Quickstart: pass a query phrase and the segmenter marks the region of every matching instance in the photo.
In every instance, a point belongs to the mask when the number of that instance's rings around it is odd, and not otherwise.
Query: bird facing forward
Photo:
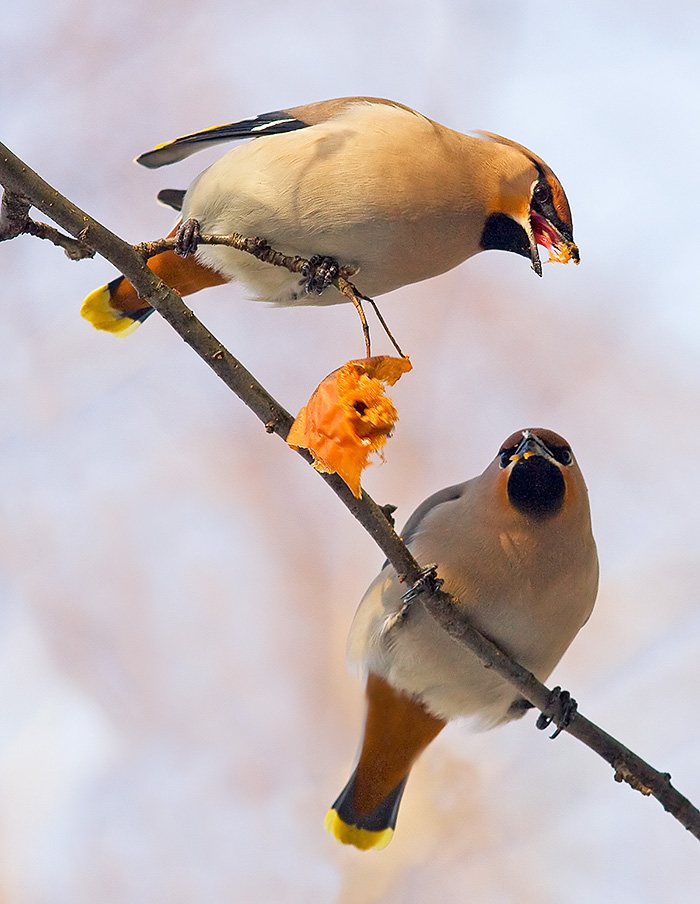
[[[480,476],[434,494],[420,505],[404,527],[402,537],[421,566],[437,562],[437,573],[460,613],[478,630],[539,679],[545,681],[593,610],[598,584],[598,558],[591,528],[587,489],[569,444],[554,432],[539,428],[517,432],[506,440],[493,461]],[[406,590],[388,562],[363,596],[352,626],[349,641],[349,659],[365,669],[367,709],[362,747],[354,773],[326,817],[326,829],[344,843],[363,849],[386,847],[393,835],[398,809],[412,764],[448,721],[461,716],[474,717],[476,726],[486,730],[521,716],[529,706],[516,689],[445,632],[418,601],[405,606],[402,597]]]
[[[348,300],[338,292],[325,290],[344,267],[361,293],[374,297],[445,272],[483,250],[500,249],[528,257],[536,273],[542,274],[538,243],[548,249],[552,260],[579,262],[569,205],[561,184],[545,161],[517,143],[487,132],[463,134],[450,129],[401,104],[384,99],[352,97],[314,103],[191,134],[141,154],[137,162],[152,168],[176,162],[203,148],[236,139],[255,138],[235,148],[201,173],[187,191],[165,190],[158,197],[183,213],[171,235],[179,234],[179,252],[197,251],[183,257],[170,250],[149,259],[149,267],[182,296],[228,281],[241,281],[252,297],[279,305],[336,303]],[[96,328],[116,333],[130,332],[152,312],[122,276],[87,296],[81,312]],[[195,234],[259,236],[283,254],[312,260],[313,265],[303,278],[230,247],[197,244],[188,240]]]

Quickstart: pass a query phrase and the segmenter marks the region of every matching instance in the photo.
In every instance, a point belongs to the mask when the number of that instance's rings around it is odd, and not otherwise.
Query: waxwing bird
[[[302,277],[229,247],[201,244],[192,255],[183,257],[170,250],[150,259],[150,268],[182,296],[227,281],[241,281],[252,297],[279,305],[339,303],[347,299],[337,291],[324,291],[340,267],[348,268],[359,291],[372,298],[447,271],[481,251],[495,248],[529,257],[535,273],[542,274],[537,244],[547,247],[553,260],[579,262],[569,205],[562,186],[546,162],[519,144],[488,132],[458,133],[403,105],[384,99],[356,97],[331,100],[271,113],[179,138],[140,156],[137,161],[151,169],[178,161],[203,148],[236,139],[255,138],[233,149],[198,176],[186,192],[167,188],[158,198],[182,212],[182,229],[195,227],[201,234],[260,236],[281,253],[315,260],[322,274],[314,271]],[[129,332],[152,311],[121,276],[86,298],[81,313],[99,329],[117,333]],[[197,246],[183,241],[180,252]]]
[[[591,613],[598,590],[598,559],[591,528],[587,488],[569,445],[555,432],[539,428],[517,432],[508,438],[482,475],[438,492],[422,503],[410,518],[401,535],[421,566],[437,563],[437,573],[468,621],[541,681],[545,681]],[[348,657],[367,671],[365,732],[355,772],[326,817],[326,828],[342,842],[364,849],[385,847],[391,839],[401,798],[413,762],[450,719],[467,716],[481,729],[491,728],[521,716],[529,706],[516,690],[445,632],[417,600],[407,605],[402,599],[405,590],[392,566],[386,564],[361,601],[350,632]]]

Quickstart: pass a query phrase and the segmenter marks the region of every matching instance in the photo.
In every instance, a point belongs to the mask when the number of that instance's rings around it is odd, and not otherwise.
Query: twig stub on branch
[[[47,239],[57,246],[62,247],[69,258],[77,260],[95,257],[95,251],[83,241],[61,233],[50,225],[32,220],[29,216],[31,203],[24,195],[6,189],[3,194],[2,201],[0,205],[0,241],[12,239],[22,234],[28,234],[43,239]]]

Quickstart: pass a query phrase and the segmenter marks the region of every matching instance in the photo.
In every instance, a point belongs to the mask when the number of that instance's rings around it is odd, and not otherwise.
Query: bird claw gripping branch
[[[305,288],[307,293],[319,295],[337,279],[341,272],[340,266],[334,258],[317,255],[313,255],[303,267],[300,274],[306,279]]]
[[[381,633],[385,635],[405,621],[409,614],[413,602],[423,593],[433,594],[439,590],[443,584],[443,580],[437,576],[437,565],[433,564],[422,569],[420,576],[406,592],[401,597],[403,605],[384,622]]]
[[[175,235],[175,253],[181,257],[188,257],[195,252],[199,244],[201,236],[200,226],[199,221],[193,218],[189,218],[180,224]]]
[[[539,730],[546,730],[552,722],[556,725],[556,731],[550,736],[553,740],[566,728],[570,725],[577,713],[577,703],[567,690],[563,690],[558,686],[552,690],[546,706],[537,719],[536,726]]]
[[[401,597],[405,607],[423,593],[433,594],[439,590],[443,584],[443,580],[437,576],[437,565],[432,564],[422,569],[420,576],[406,592]]]

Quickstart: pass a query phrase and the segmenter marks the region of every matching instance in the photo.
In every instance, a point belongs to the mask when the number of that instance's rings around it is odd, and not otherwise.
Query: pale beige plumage
[[[183,219],[196,218],[203,232],[222,234],[233,231],[264,236],[275,247],[292,256],[327,255],[357,270],[354,280],[361,291],[373,297],[444,272],[479,252],[483,227],[489,208],[509,207],[523,223],[529,223],[530,192],[538,177],[534,165],[517,149],[453,132],[406,108],[393,105],[358,102],[332,108],[334,116],[321,119],[311,128],[269,137],[236,148],[201,174],[187,191],[182,210]],[[209,245],[197,251],[199,261],[230,279],[242,280],[255,297],[278,302],[336,303],[344,299],[338,292],[325,292],[319,297],[306,294],[297,276],[261,263],[240,251]],[[303,119],[309,110],[289,111]],[[324,104],[315,114],[328,113]]]
[[[326,256],[355,271],[353,280],[361,292],[374,297],[447,271],[481,251],[491,249],[509,250],[530,258],[533,268],[542,275],[537,243],[546,246],[557,260],[578,259],[569,207],[564,191],[551,169],[536,155],[510,140],[487,133],[462,134],[437,123],[401,104],[377,98],[343,98],[294,108],[194,134],[159,147],[137,158],[146,166],[155,167],[178,161],[201,148],[240,138],[256,138],[233,149],[199,175],[185,193],[169,190],[161,195],[171,206],[182,206],[182,221],[195,220],[202,234],[259,236],[286,255],[303,257]],[[169,251],[148,263],[166,282],[185,294],[218,282],[241,281],[253,297],[277,304],[331,304],[347,300],[337,290],[314,287],[298,275],[262,262],[240,251],[220,246],[199,246],[189,269]],[[92,294],[82,313],[101,329],[124,330],[121,320],[140,321],[148,312],[127,283],[121,282]],[[110,308],[115,325],[109,326]]]
[[[404,537],[417,560],[423,567],[436,562],[438,575],[471,624],[544,682],[590,615],[597,591],[598,563],[584,478],[565,440],[549,430],[535,429],[512,435],[483,475],[442,491],[424,502],[405,526]],[[328,826],[341,840],[365,848],[388,842],[404,784],[396,793],[397,780],[405,781],[412,762],[447,720],[463,716],[473,717],[478,727],[489,728],[519,716],[524,712],[518,691],[445,633],[418,602],[403,612],[405,588],[390,565],[386,565],[363,597],[351,629],[348,656],[372,677],[368,685],[368,706],[372,717],[367,726],[359,766],[331,813]],[[405,730],[414,720],[424,727],[418,734]],[[390,710],[401,711],[400,719],[392,717]]]

